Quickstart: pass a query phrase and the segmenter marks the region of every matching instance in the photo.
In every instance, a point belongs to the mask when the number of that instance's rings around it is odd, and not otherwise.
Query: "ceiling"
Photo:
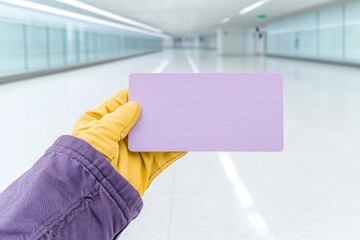
[[[111,12],[137,20],[159,28],[170,34],[177,36],[189,35],[200,32],[205,32],[214,28],[220,25],[234,25],[253,26],[263,24],[263,20],[257,20],[257,14],[267,14],[267,19],[275,18],[290,13],[299,11],[319,5],[330,3],[336,0],[273,0],[259,8],[242,16],[238,15],[238,11],[256,2],[258,0],[121,0],[117,1],[113,0],[81,0],[84,2]],[[225,24],[221,24],[221,20],[227,17],[231,17],[231,21]]]

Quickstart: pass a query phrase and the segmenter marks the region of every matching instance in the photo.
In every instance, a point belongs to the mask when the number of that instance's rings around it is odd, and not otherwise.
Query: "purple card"
[[[282,151],[283,147],[283,82],[281,74],[273,73],[194,73],[188,74],[178,73],[150,74],[131,74],[129,81],[129,100],[138,102],[141,107],[142,113],[138,121],[129,134],[129,150],[138,152],[142,151],[146,152],[173,151]]]

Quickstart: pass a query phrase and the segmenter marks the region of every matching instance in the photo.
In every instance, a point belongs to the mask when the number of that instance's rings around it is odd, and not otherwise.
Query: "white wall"
[[[214,33],[209,33],[211,34],[199,35],[191,36],[174,38],[167,40],[165,40],[164,45],[164,47],[169,48],[199,48],[212,49],[216,49],[216,34]]]
[[[301,58],[325,61],[340,62],[360,64],[360,0],[347,2],[347,1],[336,3],[334,5],[325,7],[291,16],[270,21],[267,26],[268,31],[267,44],[267,54],[280,56]]]
[[[183,37],[182,40],[182,47],[185,48],[192,48],[196,47],[197,42],[197,38],[195,37]]]
[[[255,49],[255,38],[256,38],[254,29],[252,28],[245,30],[245,54],[248,55],[254,55],[256,50]]]
[[[217,53],[221,55],[241,55],[245,54],[245,32],[243,29],[237,28],[219,28],[221,29],[217,29]]]
[[[212,34],[208,34],[199,36],[199,46],[200,48],[211,49],[216,49],[217,47],[217,38],[216,33],[210,33]]]
[[[245,40],[244,39],[245,47],[245,54],[248,55],[264,55],[265,53],[265,43],[266,31],[264,28],[260,28],[259,27],[258,32],[255,27],[254,28],[250,28],[245,31],[245,36],[244,34]]]
[[[200,35],[190,36],[165,40],[164,47],[169,48],[197,48],[210,49],[217,50],[218,54],[223,55],[263,55],[265,50],[265,29],[260,28],[257,32],[255,27],[247,29],[233,28],[226,28],[218,29],[217,32]],[[260,33],[262,34],[262,38],[258,38]]]
[[[163,43],[163,47],[166,48],[174,48],[174,38],[166,38],[168,39],[164,39]]]

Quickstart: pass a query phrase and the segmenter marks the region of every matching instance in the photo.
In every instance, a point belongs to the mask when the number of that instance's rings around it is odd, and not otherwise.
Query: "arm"
[[[142,207],[141,197],[153,181],[165,168],[187,153],[181,152],[152,153],[130,152],[127,146],[127,135],[140,116],[140,106],[134,102],[128,102],[127,89],[116,94],[99,105],[83,114],[76,123],[71,136],[61,136],[36,164],[0,194],[0,240],[21,239],[87,239],[113,239],[122,232],[127,225],[138,215]]]
[[[0,239],[112,239],[122,231],[139,213],[142,207],[142,202],[140,196],[136,190],[120,175],[116,171],[100,153],[85,141],[71,136],[62,136],[47,150],[45,154],[33,167],[14,182],[0,195]]]

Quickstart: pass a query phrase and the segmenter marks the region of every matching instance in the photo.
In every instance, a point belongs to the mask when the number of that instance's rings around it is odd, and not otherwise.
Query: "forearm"
[[[142,207],[142,201],[137,191],[122,177],[112,167],[105,158],[85,141],[69,136],[62,136],[54,144],[36,164],[0,194],[0,239],[38,239],[42,238],[63,239],[112,239],[122,231],[139,213]]]

